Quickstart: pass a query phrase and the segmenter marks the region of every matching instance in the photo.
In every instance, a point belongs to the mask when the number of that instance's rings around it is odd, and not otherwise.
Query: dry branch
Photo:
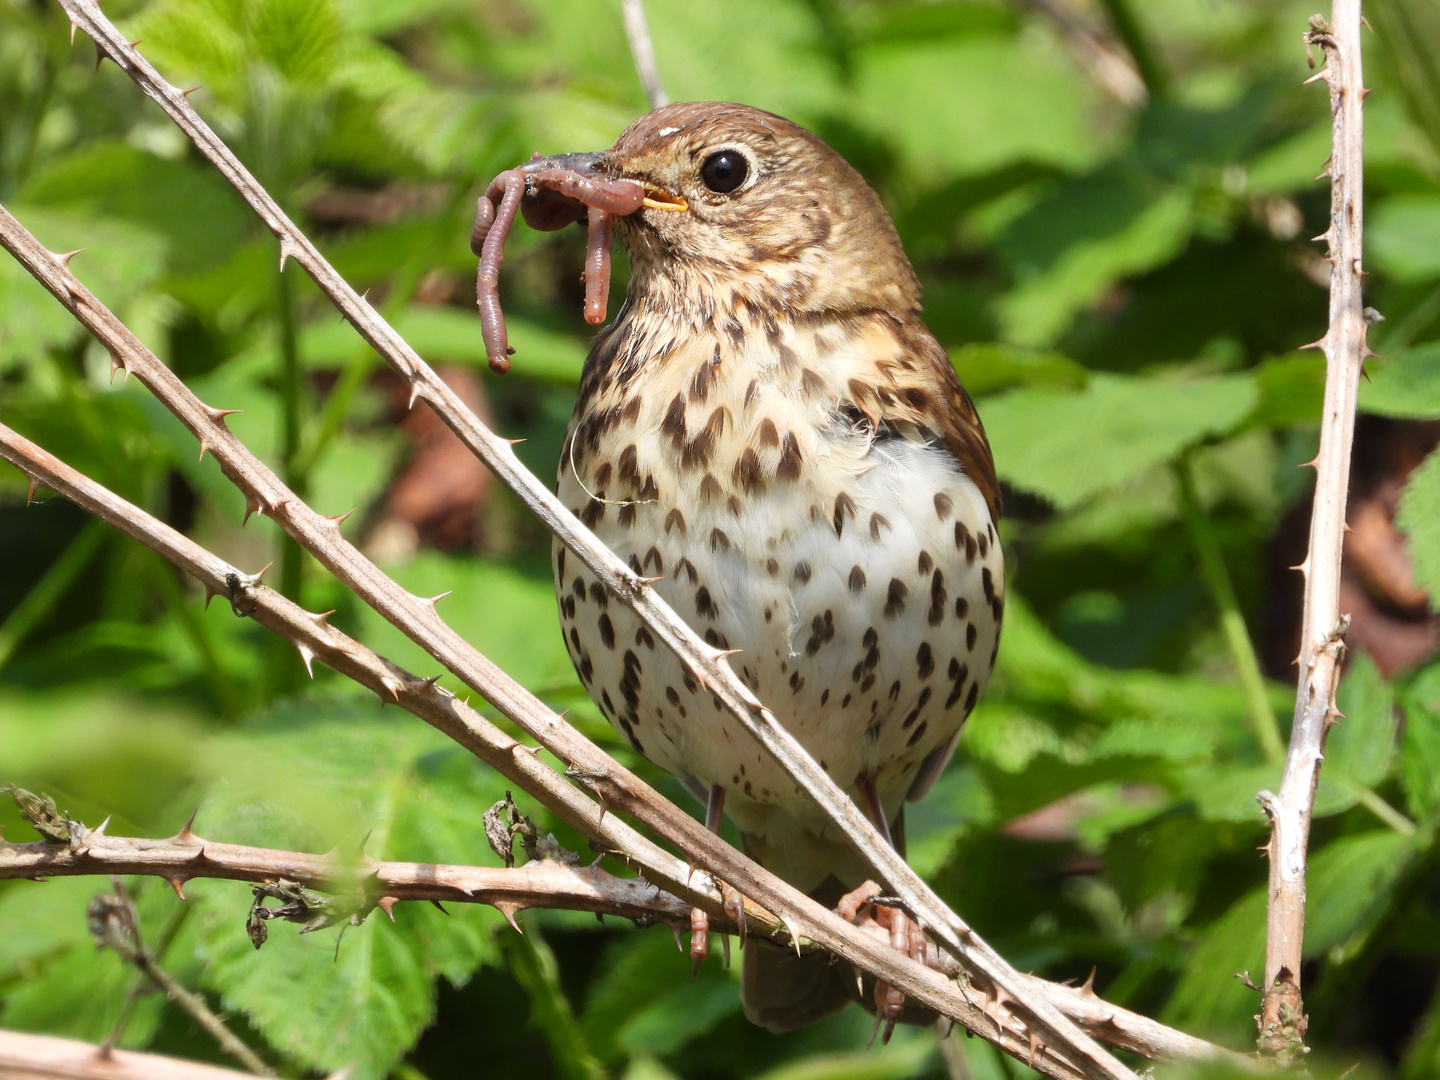
[[[625,30],[634,66],[650,109],[654,110],[670,102],[662,83],[648,26],[643,0],[622,0],[622,11]]]
[[[1326,732],[1336,716],[1335,699],[1349,618],[1339,612],[1340,567],[1359,378],[1367,350],[1367,322],[1362,302],[1363,97],[1360,0],[1334,0],[1331,24],[1314,15],[1305,42],[1323,48],[1327,64],[1316,77],[1329,87],[1333,132],[1332,154],[1326,171],[1331,179],[1331,221],[1325,233],[1331,265],[1329,328],[1315,345],[1325,351],[1327,375],[1319,450],[1313,462],[1317,473],[1308,551],[1300,568],[1305,576],[1299,679],[1292,728],[1279,793],[1262,792],[1257,796],[1271,823],[1265,976],[1259,1043],[1262,1054],[1293,1061],[1303,1054],[1306,1025],[1300,983],[1306,895],[1307,845]]]
[[[20,1080],[237,1080],[254,1074],[158,1055],[119,1050],[103,1051],[95,1045],[69,1039],[0,1029],[0,1076]],[[341,1073],[331,1079],[340,1080]]]
[[[593,536],[520,461],[509,442],[491,433],[378,313],[354,292],[189,104],[185,94],[165,80],[103,15],[94,0],[57,0],[73,21],[185,131],[280,240],[281,261],[294,257],[362,335],[411,387],[413,400],[421,399],[508,485],[621,602],[630,607],[773,756],[789,776],[810,796],[876,875],[945,950],[960,959],[969,971],[1006,992],[1028,1030],[1073,1061],[1088,1077],[1133,1080],[1135,1076],[1044,999],[1035,995],[1014,969],[953,912],[884,840],[863,813],[730,669],[723,652],[704,643],[646,582]],[[226,467],[256,508],[273,518],[368,603],[580,773],[600,794],[618,805],[632,799],[634,777],[614,771],[620,768],[547,711],[539,715],[509,690],[521,689],[442,623],[433,609],[393,585],[339,536],[337,527],[321,533],[314,516],[271,476],[265,491]],[[740,865],[701,829],[690,828],[684,837],[666,835],[707,869],[725,878],[724,865]],[[755,896],[760,878],[748,863],[739,879],[725,879],[744,895]],[[180,416],[196,432],[201,413]],[[481,684],[500,687],[508,700],[499,700]],[[668,813],[666,825],[678,825]]]
[[[686,866],[581,794],[533,754],[446,691],[389,663],[311,614],[21,438],[0,425],[0,452],[30,476],[135,537],[200,580],[209,592],[226,594],[254,619],[293,642],[302,653],[321,660],[432,724],[522,787],[582,832],[615,848],[649,880],[723,918],[718,893]],[[752,934],[794,929],[1020,1056],[1030,1050],[1027,1034],[996,1024],[964,991],[882,945],[877,949],[851,927],[753,864],[624,772],[502,673],[498,678],[499,697],[517,700],[592,753],[586,758],[608,763],[616,772],[583,774],[613,805],[634,813],[689,852],[708,845],[721,876],[733,882],[753,875],[749,893],[779,915],[780,923],[748,909]],[[212,449],[228,473],[276,489],[279,482],[223,427],[222,418],[199,402],[74,277],[63,260],[49,253],[0,207],[0,242],[97,335],[120,365],[156,390]],[[1215,1057],[1226,1052],[1118,1009],[1094,1028],[1099,1036],[1122,1045],[1148,1045],[1160,1057]],[[1035,1064],[1048,1075],[1081,1075],[1043,1052]],[[1075,1006],[1064,988],[1044,983],[1068,1014]],[[1141,1037],[1146,1024],[1159,1033]],[[305,507],[306,522],[316,516]]]

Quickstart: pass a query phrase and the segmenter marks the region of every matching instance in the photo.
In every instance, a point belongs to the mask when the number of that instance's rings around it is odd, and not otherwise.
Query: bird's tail
[[[752,939],[745,947],[742,969],[741,998],[746,1018],[775,1034],[797,1029],[832,1015],[857,997],[855,979],[850,966],[824,953],[816,952],[802,957],[768,942]]]

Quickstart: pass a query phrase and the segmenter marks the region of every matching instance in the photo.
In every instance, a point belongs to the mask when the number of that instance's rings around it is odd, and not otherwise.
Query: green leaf
[[[377,702],[309,700],[289,702],[214,743],[210,755],[216,775],[196,829],[210,837],[311,851],[365,852],[373,858],[466,863],[482,862],[477,823],[505,785],[437,733],[405,714],[382,714]],[[246,887],[223,882],[195,882],[194,900],[202,917],[201,942],[207,981],[230,1009],[242,1011],[273,1046],[310,1068],[329,1071],[354,1062],[357,1077],[383,1077],[434,1016],[436,977],[462,984],[479,964],[496,958],[489,936],[501,918],[488,908],[457,904],[447,916],[422,903],[396,906],[393,924],[373,913],[361,927],[348,928],[337,945],[337,930],[301,935],[285,924],[271,923],[269,941],[257,953],[243,929],[250,898]]]
[[[1416,677],[1405,695],[1405,732],[1401,750],[1401,775],[1412,815],[1421,820],[1431,819],[1440,808],[1440,664],[1433,663]]]
[[[1284,427],[1292,425],[1312,425],[1318,423],[1323,407],[1325,363],[1322,353],[1312,351],[1295,353],[1267,359],[1254,372],[1261,400],[1249,420],[1253,423],[1269,427]]]
[[[1259,997],[1234,977],[1239,972],[1249,972],[1256,983],[1261,981],[1265,942],[1267,889],[1262,885],[1246,893],[1219,919],[1207,928],[1183,964],[1181,977],[1162,1013],[1163,1021],[1233,1043],[1253,1039],[1253,1014],[1258,1011]],[[1256,862],[1256,880],[1262,879],[1265,872],[1262,863]]]
[[[1366,361],[1365,371],[1369,377],[1360,384],[1359,407],[1362,411],[1403,418],[1440,418],[1440,341],[1407,349],[1398,349],[1384,357],[1373,357]]]
[[[1201,817],[1205,820],[1257,824],[1264,822],[1263,813],[1255,799],[1260,790],[1277,790],[1280,780],[1280,766],[1259,765],[1255,766],[1217,766],[1197,769],[1188,774],[1188,787],[1197,805]]]
[[[392,577],[415,595],[429,596],[452,590],[452,594],[438,603],[447,624],[519,682],[537,692],[572,688],[577,681],[561,636],[552,583],[549,577],[532,576],[504,566],[475,560],[423,554],[407,565],[393,570]],[[383,654],[418,674],[438,673],[437,662],[367,606],[361,612],[361,637]]]
[[[1152,466],[1166,462],[1192,443],[1231,431],[1252,409],[1258,396],[1254,380],[1241,375],[1183,381],[1167,381],[1096,374],[1081,393],[1034,389],[1016,390],[987,402],[983,417],[1001,476],[1020,488],[1040,494],[1064,510],[1072,509],[1094,494],[1136,476]]]
[[[610,947],[602,964],[603,975],[596,983],[582,1017],[582,1025],[592,1048],[608,1062],[624,1055],[664,1055],[710,1029],[720,1020],[741,1008],[734,980],[714,961],[701,966],[697,979],[691,979],[689,955],[677,950],[673,937],[660,927],[645,933],[623,937]]]
[[[1440,451],[1432,451],[1428,458],[1412,472],[1402,496],[1396,523],[1407,535],[1407,548],[1413,563],[1415,582],[1433,597],[1440,596]]]
[[[1440,276],[1440,194],[1400,194],[1385,198],[1366,216],[1366,258],[1374,267],[1403,282],[1424,281]]]
[[[1377,830],[1336,840],[1312,855],[1308,874],[1304,952],[1308,956],[1314,956],[1332,948],[1337,948],[1372,924],[1388,906],[1393,896],[1393,886],[1408,867],[1413,851],[1412,839],[1389,830]]]
[[[1082,390],[1090,377],[1084,367],[1060,353],[1022,349],[1001,343],[969,344],[951,351],[950,358],[966,389],[973,396],[979,396],[1018,386],[1068,390]]]
[[[1337,705],[1345,720],[1332,729],[1326,741],[1324,765],[1321,772],[1321,787],[1325,787],[1326,773],[1337,770],[1364,787],[1376,787],[1386,779],[1396,747],[1397,723],[1394,688],[1384,680],[1368,653],[1358,652],[1338,687]]]
[[[1096,301],[1116,280],[1154,268],[1174,258],[1188,241],[1192,226],[1192,195],[1182,188],[1154,196],[1124,186],[1097,182],[1081,188],[1063,202],[1059,196],[1038,206],[1014,224],[1001,244],[1017,275],[1017,286],[997,303],[997,311],[1004,339],[1021,345],[1042,346],[1055,340],[1082,309]],[[1061,230],[1054,228],[1056,218],[1064,219],[1068,227]]]

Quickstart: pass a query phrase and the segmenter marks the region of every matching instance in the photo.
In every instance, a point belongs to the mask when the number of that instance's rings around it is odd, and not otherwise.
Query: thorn
[[[209,447],[207,442],[204,438],[200,438],[200,446],[199,455],[196,461],[202,461]]]
[[[399,703],[399,692],[403,688],[401,684],[391,676],[387,674],[381,677],[381,684],[391,695],[395,703]]]
[[[1298,351],[1317,349],[1323,350],[1327,347],[1328,331],[1327,333],[1314,341],[1301,345],[1297,347]]]
[[[1372,33],[1374,33],[1374,29],[1363,14],[1360,17],[1361,26],[1363,26]]]
[[[181,901],[186,900],[183,890],[184,882],[189,879],[179,876],[173,876],[165,878]]]
[[[433,610],[438,601],[452,594],[454,590],[446,590],[446,591],[427,598],[418,598],[420,603],[428,606]]]
[[[450,914],[447,909],[444,908],[440,901],[432,899],[429,902],[443,914],[449,916]]]
[[[502,440],[512,446],[517,445],[528,440],[523,437],[521,438],[508,439]]]
[[[110,378],[112,385],[114,375],[117,370],[124,371],[124,380],[121,382],[128,382],[129,371],[127,365],[112,351],[110,352],[111,362],[111,369]]]
[[[1362,102],[1367,99],[1374,89],[1373,87],[1362,87],[1361,92],[1361,100]]]
[[[280,253],[279,266],[280,272],[284,272],[286,261],[293,253],[291,244],[288,238],[282,238],[280,242]]]
[[[725,660],[729,657],[737,654],[743,651],[742,649],[732,649],[716,650],[712,657],[716,662]]]
[[[242,523],[242,528],[246,525],[253,514],[262,510],[262,505],[258,497],[251,494],[247,493],[245,497],[246,505],[245,513]]]
[[[1323,79],[1328,80],[1328,73],[1329,69],[1327,63],[1327,66],[1305,80],[1301,85],[1309,85]]]
[[[1312,182],[1317,182],[1323,179],[1333,179],[1333,173],[1331,167],[1329,165],[1314,177]]]
[[[70,43],[73,48],[76,32],[79,27],[77,22],[72,18],[70,22]]]
[[[334,524],[337,528],[354,513],[356,508],[352,507],[350,510],[336,515],[326,515],[324,519]]]
[[[513,929],[523,935],[523,931],[516,920],[515,915],[524,908],[514,901],[504,900],[494,901],[493,906],[499,910]]]
[[[38,486],[38,481],[35,477],[27,475],[28,484],[26,502],[27,507],[33,503]]]
[[[303,643],[297,643],[296,648],[306,668],[307,672],[312,681],[314,677],[313,672],[312,662],[316,654],[311,647]]]
[[[264,574],[275,564],[273,560],[263,567],[249,579],[249,585],[253,586],[261,583]]]
[[[97,827],[89,832],[87,839],[103,838],[111,818],[109,816]]]
[[[1033,1069],[1036,1053],[1042,1046],[1038,1034],[1032,1030],[1029,1034],[1029,1054],[1026,1066]]]
[[[393,908],[398,901],[398,898],[391,896],[383,896],[376,901],[376,906],[382,910],[392,923],[394,923]]]
[[[204,607],[207,611],[210,604],[210,602],[219,594],[207,585],[205,587],[205,596]]]
[[[183,96],[188,98],[190,94],[202,88],[201,85],[198,85],[187,88],[183,88],[179,91]]]
[[[421,681],[421,686],[426,689],[430,689],[435,687],[442,675],[435,675]]]
[[[207,410],[212,419],[224,426],[226,416],[242,413],[245,410],[239,409],[231,409],[209,408]]]
[[[97,73],[103,60],[107,58],[107,56],[97,39],[96,44],[96,58],[94,68],[95,73]]]
[[[800,937],[793,924],[789,919],[784,916],[780,916],[780,922],[789,935],[796,952],[798,958],[803,959],[800,944]]]
[[[328,628],[327,618],[336,613],[336,609],[331,609],[321,613],[306,613],[310,619],[314,621],[318,626]]]
[[[1083,985],[1079,988],[1079,992],[1087,996],[1095,996],[1094,984],[1096,975],[1096,967],[1092,967],[1092,969]]]
[[[73,257],[87,250],[87,248],[83,247],[62,253],[51,253],[53,257],[61,263],[64,268],[68,271],[70,262]]]
[[[172,838],[172,842],[179,843],[199,842],[199,838],[193,833],[193,826],[199,811],[198,807],[189,817],[180,831]]]
[[[129,47],[134,48],[148,39],[141,38],[133,41],[128,41],[127,44]]]

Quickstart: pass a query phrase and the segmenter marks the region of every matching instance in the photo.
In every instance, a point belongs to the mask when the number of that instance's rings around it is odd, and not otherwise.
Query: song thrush
[[[621,312],[593,341],[560,463],[557,489],[564,503],[640,574],[714,647],[739,651],[730,661],[757,695],[884,830],[900,835],[902,803],[923,795],[945,766],[994,664],[1003,607],[1003,564],[996,529],[1001,497],[980,419],[945,354],[921,320],[921,290],[885,209],[858,173],[816,136],[778,116],[735,104],[682,102],[636,120],[602,155],[564,155],[564,167],[641,182],[652,195],[643,209],[614,221],[631,259],[629,289]],[[771,758],[626,607],[610,598],[579,561],[557,544],[552,565],[567,648],[587,690],[632,746],[710,802],[713,828],[721,801],[743,835],[746,852],[792,883],[830,902],[865,879],[865,867]],[[746,1015],[776,1031],[826,1016],[854,995],[854,981],[825,960],[753,945],[745,951],[743,990]]]

